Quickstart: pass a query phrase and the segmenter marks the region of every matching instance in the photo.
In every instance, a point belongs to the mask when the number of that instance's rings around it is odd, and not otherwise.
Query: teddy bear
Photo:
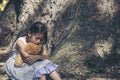
[[[31,42],[27,43],[27,45],[25,46],[25,50],[28,54],[32,55],[36,55],[40,54],[41,48],[42,50],[42,45],[37,45]],[[18,67],[19,67],[24,63],[22,57],[20,53],[18,53],[15,60],[15,66]]]

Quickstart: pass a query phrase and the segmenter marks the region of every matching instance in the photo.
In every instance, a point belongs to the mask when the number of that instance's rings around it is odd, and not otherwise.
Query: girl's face
[[[30,36],[29,40],[30,38],[30,42],[31,42],[38,45],[41,44],[43,44],[44,36],[44,34],[43,33],[39,33],[33,34],[31,32]]]

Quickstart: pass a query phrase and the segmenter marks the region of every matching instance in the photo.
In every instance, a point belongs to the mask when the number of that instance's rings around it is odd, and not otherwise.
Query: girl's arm
[[[39,55],[37,58],[38,60],[49,59],[49,57],[47,51],[46,46],[43,46],[43,48],[42,55]]]
[[[42,55],[31,55],[24,60],[26,62],[30,64],[33,64],[34,62],[46,59],[48,59],[48,56],[47,51],[45,47],[43,47],[43,51]]]
[[[24,60],[24,62],[31,64],[39,60],[49,59],[48,58],[48,56],[47,51],[44,45],[42,55],[29,55],[25,50],[25,46],[21,40],[19,40],[16,44],[16,46],[20,53],[21,53]]]
[[[18,49],[23,58],[26,58],[30,56],[24,49],[25,49],[25,44],[20,40],[18,40],[18,42],[16,44],[17,51]]]

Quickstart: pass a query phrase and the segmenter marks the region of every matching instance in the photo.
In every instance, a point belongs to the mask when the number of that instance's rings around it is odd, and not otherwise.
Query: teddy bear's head
[[[27,43],[27,45],[25,47],[25,51],[29,54],[31,55],[40,54],[40,53],[42,46],[43,45],[37,45],[31,42]]]

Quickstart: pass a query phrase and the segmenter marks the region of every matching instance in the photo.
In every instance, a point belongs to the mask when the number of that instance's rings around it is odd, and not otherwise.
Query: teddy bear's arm
[[[15,63],[14,63],[16,67],[20,67],[23,63],[22,57],[19,52],[17,56],[16,55]]]

